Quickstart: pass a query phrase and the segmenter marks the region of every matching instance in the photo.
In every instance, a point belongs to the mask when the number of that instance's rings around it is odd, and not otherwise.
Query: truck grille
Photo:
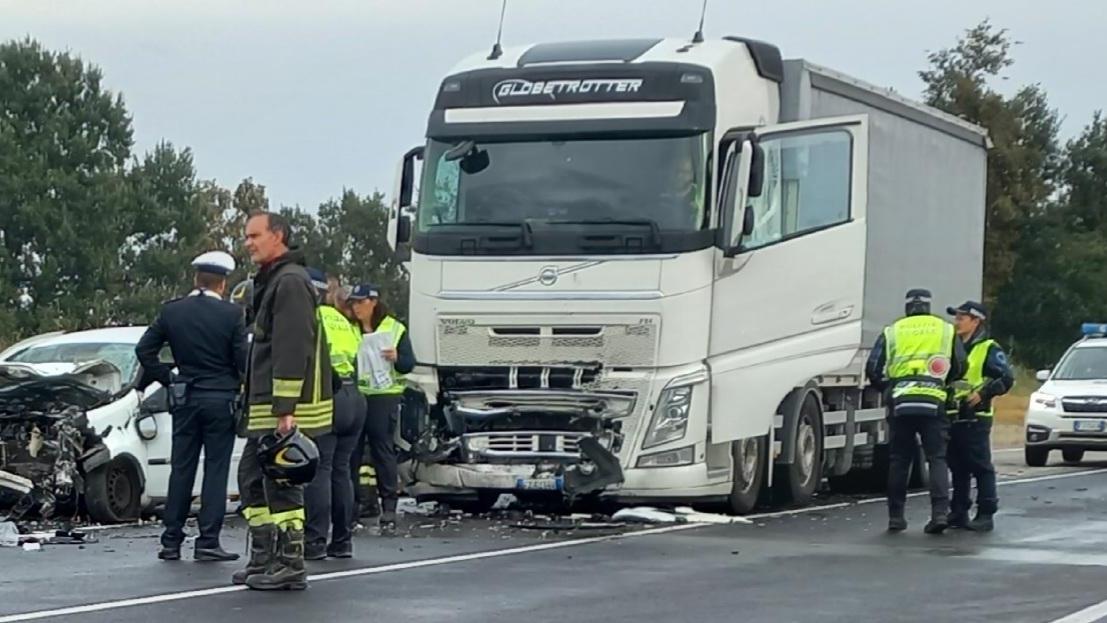
[[[579,441],[583,434],[567,432],[549,432],[515,431],[509,432],[475,433],[464,435],[465,443],[471,454],[487,457],[514,458],[574,458],[579,456]]]
[[[1070,413],[1103,413],[1107,414],[1107,396],[1092,396],[1086,397],[1074,396],[1061,399],[1063,411]]]

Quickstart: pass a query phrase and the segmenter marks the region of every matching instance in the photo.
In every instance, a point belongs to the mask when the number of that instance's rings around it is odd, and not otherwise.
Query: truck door
[[[716,443],[768,434],[780,401],[795,387],[803,385],[812,378],[848,367],[860,343],[866,246],[866,202],[868,136],[866,116],[851,116],[762,127],[745,136],[728,157],[719,207],[719,249],[716,255],[709,360],[712,371],[712,442]]]

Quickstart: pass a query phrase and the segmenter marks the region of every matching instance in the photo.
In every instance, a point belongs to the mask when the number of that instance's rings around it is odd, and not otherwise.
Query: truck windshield
[[[705,226],[705,177],[709,140],[705,134],[683,137],[603,140],[541,140],[522,142],[483,142],[447,143],[432,140],[428,147],[418,210],[418,230],[427,234],[442,225],[519,224],[526,222],[577,223],[634,221],[655,224],[658,230],[695,231]]]

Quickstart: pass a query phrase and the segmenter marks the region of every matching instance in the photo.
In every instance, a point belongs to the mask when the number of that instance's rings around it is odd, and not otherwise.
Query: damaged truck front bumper
[[[416,454],[413,477],[420,483],[445,493],[471,491],[525,491],[559,493],[570,499],[602,491],[623,482],[624,477],[618,455],[623,443],[622,424],[617,417],[630,412],[634,399],[617,393],[537,390],[458,392],[447,397],[441,412],[437,449]]]

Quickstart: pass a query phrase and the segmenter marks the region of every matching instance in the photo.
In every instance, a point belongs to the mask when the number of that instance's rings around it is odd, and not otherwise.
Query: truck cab
[[[827,116],[811,98],[821,74],[805,61],[784,61],[775,45],[738,37],[715,40],[647,39],[537,44],[465,59],[443,79],[428,119],[426,142],[403,157],[391,213],[390,242],[407,258],[410,275],[410,331],[420,365],[408,380],[427,405],[403,425],[412,478],[432,493],[485,495],[506,491],[555,490],[568,496],[597,495],[630,501],[726,501],[734,512],[747,512],[775,475],[789,500],[807,501],[825,476],[843,476],[855,467],[869,467],[883,432],[879,397],[865,395],[859,364],[877,329],[866,325],[870,116],[855,106]],[[982,247],[983,186],[963,204],[980,217],[981,231],[967,233],[969,251]],[[979,270],[959,282],[939,293],[955,299],[979,292]],[[970,142],[981,138],[968,124],[942,119]],[[876,311],[896,309],[902,290],[879,304]]]

